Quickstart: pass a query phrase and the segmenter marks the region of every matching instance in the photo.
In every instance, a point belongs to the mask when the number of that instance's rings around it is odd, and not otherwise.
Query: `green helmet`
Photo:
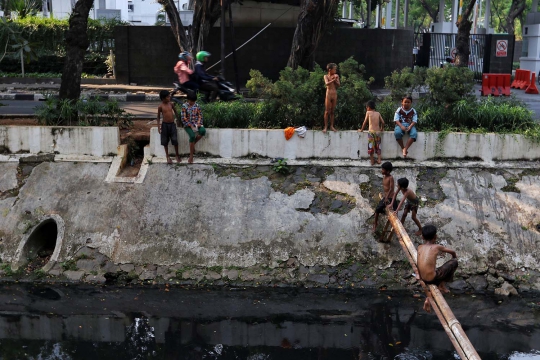
[[[197,60],[203,62],[205,57],[209,57],[211,54],[209,52],[205,51],[201,51],[196,54],[196,58]]]

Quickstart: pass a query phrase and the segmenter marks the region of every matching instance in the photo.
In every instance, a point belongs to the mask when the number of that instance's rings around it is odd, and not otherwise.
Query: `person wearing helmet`
[[[178,77],[180,84],[189,89],[196,91],[199,89],[199,84],[191,79],[194,75],[193,76],[194,72],[189,66],[192,58],[190,53],[186,51],[179,54],[179,60],[174,68],[174,72],[178,75]]]
[[[219,90],[217,84],[218,78],[210,75],[206,73],[205,65],[208,60],[208,58],[211,54],[206,51],[201,51],[196,54],[197,61],[195,65],[195,73],[199,86],[200,90],[207,91],[206,101],[212,101],[216,100]]]

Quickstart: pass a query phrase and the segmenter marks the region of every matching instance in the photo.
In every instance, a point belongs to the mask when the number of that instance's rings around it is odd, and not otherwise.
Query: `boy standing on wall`
[[[166,90],[162,90],[160,93],[160,98],[162,102],[158,108],[157,121],[158,131],[161,136],[161,144],[164,148],[168,165],[173,163],[169,156],[168,147],[169,139],[174,147],[176,155],[176,161],[181,162],[178,150],[177,128],[175,122],[175,118],[177,118],[176,110],[170,100],[170,93]],[[162,126],[160,123],[161,114],[163,114],[163,121]]]
[[[359,132],[363,132],[366,125],[369,121],[368,144],[368,153],[370,156],[371,165],[374,165],[374,153],[378,154],[377,159],[377,163],[381,165],[381,133],[384,128],[384,122],[379,112],[375,111],[375,103],[373,100],[369,100],[366,105],[367,110],[365,119]]]
[[[396,140],[400,146],[404,157],[408,156],[408,150],[412,144],[416,141],[417,135],[417,131],[416,126],[418,119],[416,110],[412,106],[412,96],[407,96],[402,99],[402,105],[396,111],[394,116],[395,128],[394,133]],[[405,146],[402,139],[405,133],[409,133],[409,138]]]
[[[335,110],[337,103],[337,89],[340,85],[340,81],[339,76],[336,72],[337,72],[337,65],[334,63],[329,63],[327,66],[327,73],[324,77],[325,85],[327,89],[326,94],[325,102],[324,125],[323,133],[327,133],[328,121],[330,118],[330,128],[333,132],[338,131],[334,128]]]
[[[421,279],[427,284],[431,284],[436,285],[443,294],[450,292],[445,286],[445,282],[452,282],[454,274],[458,266],[457,255],[454,251],[443,246],[435,243],[437,239],[437,228],[433,225],[425,225],[422,229],[422,236],[425,242],[424,244],[418,247],[417,263],[419,274],[415,274],[417,279]],[[452,258],[440,267],[436,268],[437,255],[442,252],[452,255]],[[423,307],[428,313],[432,310],[428,299],[427,298]]]
[[[181,120],[185,130],[189,137],[190,149],[190,155],[188,161],[189,165],[193,163],[193,157],[195,150],[195,144],[207,133],[203,125],[203,118],[201,110],[199,106],[196,102],[198,96],[194,93],[189,93],[187,96],[187,101],[182,105],[182,109],[181,111],[182,115]]]
[[[398,188],[394,195],[391,204],[388,206],[393,206],[395,202],[397,195],[401,190],[403,196],[395,212],[399,212],[405,200],[407,200],[401,220],[403,224],[410,210],[412,213],[412,218],[418,227],[419,230],[414,233],[418,236],[422,234],[422,228],[417,216],[416,217],[419,205],[419,200],[414,191],[408,188],[409,182],[407,178],[401,178],[397,180]]]
[[[393,166],[391,162],[384,162],[381,167],[381,172],[383,176],[383,185],[384,197],[380,201],[376,208],[375,212],[375,216],[374,223],[372,231],[375,232],[378,224],[378,220],[379,214],[385,213],[385,209],[387,205],[391,204],[394,196],[394,179],[391,173]],[[397,207],[397,203],[393,203],[393,209],[395,210]]]

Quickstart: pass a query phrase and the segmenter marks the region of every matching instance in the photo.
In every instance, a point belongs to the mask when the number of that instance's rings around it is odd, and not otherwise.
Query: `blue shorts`
[[[396,140],[401,140],[404,134],[403,130],[397,125],[395,127],[394,133]],[[417,135],[416,125],[414,126],[413,126],[409,132],[410,139],[411,138],[415,140],[413,141],[416,141]],[[403,127],[407,127],[411,124],[406,123],[402,123]]]

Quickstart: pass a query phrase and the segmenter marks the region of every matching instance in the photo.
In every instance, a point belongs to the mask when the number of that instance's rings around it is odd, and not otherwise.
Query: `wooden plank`
[[[463,330],[460,323],[454,315],[443,296],[436,285],[426,285],[421,279],[419,281],[429,300],[432,308],[439,319],[444,329],[461,359],[480,360],[479,356],[466,334]],[[400,221],[397,217],[395,213],[387,208],[386,213],[388,220],[391,224],[407,257],[415,273],[419,274],[417,266],[417,252],[415,247]]]

